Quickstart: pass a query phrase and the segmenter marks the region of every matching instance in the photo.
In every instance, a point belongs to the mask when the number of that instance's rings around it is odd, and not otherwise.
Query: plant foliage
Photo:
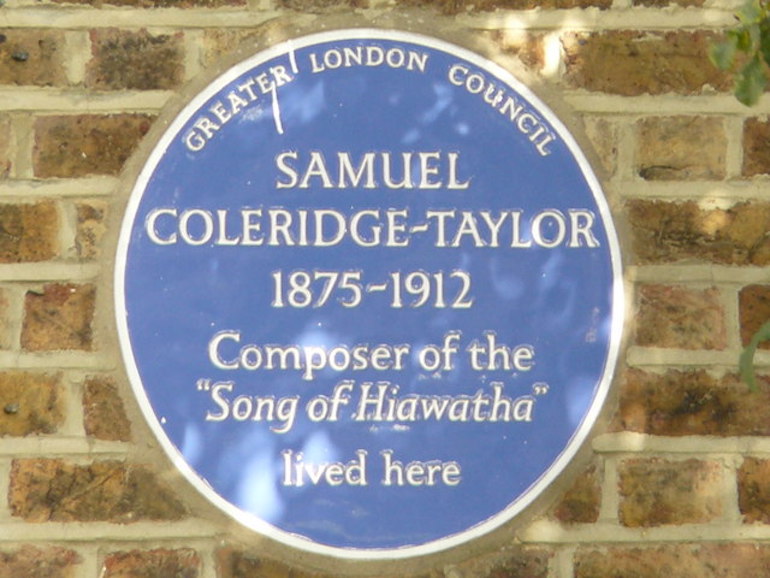
[[[722,70],[732,70],[736,72],[734,91],[736,98],[745,105],[750,106],[756,104],[763,92],[768,81],[767,68],[770,64],[770,8],[767,0],[748,0],[736,14],[737,25],[726,32],[724,41],[712,45],[709,55],[713,64]]]

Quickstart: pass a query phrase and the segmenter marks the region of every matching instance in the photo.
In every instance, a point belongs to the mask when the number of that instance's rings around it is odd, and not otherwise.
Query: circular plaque
[[[606,200],[578,145],[551,111],[507,71],[465,49],[411,33],[348,29],[284,42],[229,69],[201,92],[174,119],[149,156],[130,197],[119,242],[116,271],[116,312],[121,343],[132,386],[149,423],[172,461],[199,491],[245,526],[301,549],[346,558],[395,558],[438,551],[487,532],[521,512],[559,475],[589,433],[607,393],[619,347],[623,307],[619,248]]]

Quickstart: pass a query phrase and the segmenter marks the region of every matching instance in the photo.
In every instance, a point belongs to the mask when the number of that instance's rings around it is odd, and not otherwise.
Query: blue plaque
[[[619,348],[623,305],[619,247],[606,200],[578,145],[552,112],[506,70],[464,49],[415,34],[376,30],[348,30],[309,36],[272,47],[225,72],[184,107],[159,140],[138,177],[128,203],[116,258],[116,311],[122,349],[132,385],[146,417],[164,449],[189,481],[217,506],[244,525],[291,546],[338,557],[370,559],[403,557],[439,551],[488,532],[520,513],[560,474],[587,436],[606,397]]]

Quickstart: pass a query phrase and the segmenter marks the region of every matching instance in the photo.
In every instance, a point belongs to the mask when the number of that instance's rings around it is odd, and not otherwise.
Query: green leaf
[[[764,324],[754,335],[746,347],[741,354],[739,360],[739,369],[741,378],[749,387],[751,391],[758,391],[756,380],[754,365],[754,357],[756,350],[760,343],[770,340],[770,321]]]
[[[748,0],[738,12],[736,15],[739,21],[744,24],[751,24],[759,22],[763,15],[763,8],[759,0]]]
[[[735,60],[735,56],[737,51],[737,40],[728,36],[727,40],[713,45],[710,47],[709,54],[709,58],[714,65],[721,70],[727,70],[731,68]]]
[[[766,77],[759,55],[755,55],[740,72],[736,80],[735,89],[735,97],[742,103],[747,106],[751,106],[757,103],[763,92],[766,84]]]
[[[770,20],[766,19],[760,24],[760,50],[764,60],[766,64],[770,65]]]
[[[734,29],[728,32],[728,36],[735,39],[737,49],[743,52],[750,52],[752,45],[752,41],[750,31],[745,27],[739,27],[741,28]]]

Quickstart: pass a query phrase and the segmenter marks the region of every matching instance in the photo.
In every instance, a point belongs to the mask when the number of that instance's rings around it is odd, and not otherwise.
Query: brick
[[[250,30],[214,29],[208,29],[203,32],[201,44],[201,58],[203,66],[211,66],[214,62],[223,57],[236,51],[237,48],[248,40],[260,37],[260,31]]]
[[[739,294],[739,315],[741,338],[742,345],[748,345],[755,333],[759,330],[761,326],[770,321],[770,285],[751,285],[743,288]],[[760,342],[759,347],[763,349],[770,349],[770,342]]]
[[[58,251],[59,216],[55,205],[51,202],[45,201],[31,204],[0,204],[0,263],[38,262],[48,260],[57,256]]]
[[[81,115],[47,116],[38,118],[35,124],[35,142],[33,154],[34,175],[41,178],[74,178],[92,175],[117,175],[126,161],[150,127],[154,117],[141,114],[116,114],[112,115]]]
[[[554,518],[565,524],[594,523],[598,520],[601,503],[601,483],[598,466],[594,464],[581,473],[553,510],[552,514]]]
[[[182,83],[184,72],[184,62],[183,37],[181,33],[173,35],[164,34],[152,35],[145,30],[131,31],[112,29],[99,29],[91,32],[92,52],[93,56],[86,69],[86,87],[102,90],[154,90],[173,89]]]
[[[104,5],[113,6],[120,6],[142,8],[192,8],[196,7],[207,8],[213,8],[235,6],[246,6],[249,0],[51,0],[59,4],[77,4],[94,6],[98,8]]]
[[[0,35],[0,84],[34,86],[66,86],[64,38],[64,32],[41,29],[4,29]]]
[[[718,544],[669,544],[664,546],[646,547],[617,546],[599,549],[587,547],[578,549],[575,555],[575,578],[659,578],[664,575],[679,578],[740,578],[765,576],[770,563],[770,547],[764,544],[736,543]]]
[[[519,60],[529,68],[540,69],[544,66],[545,60],[545,48],[543,35],[538,34],[526,33],[516,34],[509,31],[490,31],[485,34],[494,43],[499,46],[503,53],[516,56]]]
[[[727,347],[727,334],[724,307],[720,299],[720,291],[716,288],[697,290],[681,286],[655,285],[641,285],[638,292],[638,308],[636,330],[636,343],[641,346],[665,348],[723,350]]]
[[[59,375],[18,371],[0,372],[0,436],[24,436],[34,434],[48,434],[56,432],[64,417],[64,403]]]
[[[217,576],[223,578],[333,578],[330,575],[307,571],[292,567],[283,562],[273,560],[231,548],[223,548],[217,551],[217,565],[218,569]]]
[[[78,566],[81,561],[80,556],[72,550],[56,547],[36,547],[25,545],[16,550],[5,552],[0,552],[0,578],[19,578],[23,577],[36,578],[76,578],[81,575]]]
[[[490,554],[472,559],[456,566],[459,575],[477,578],[507,578],[512,577],[545,578],[549,576],[549,562],[553,557],[553,553],[546,549],[538,547],[521,547],[506,547]],[[449,575],[441,572],[442,577]]]
[[[93,349],[93,330],[92,326],[95,304],[95,287],[90,284],[79,285],[73,284],[47,284],[41,292],[28,291],[25,298],[25,310],[21,338],[21,345],[24,350],[31,351],[78,350],[89,351]]]
[[[746,523],[757,523],[770,524],[770,460],[746,457],[737,474],[739,509]]]
[[[620,501],[619,508],[620,524],[629,527],[649,527],[695,523],[706,523],[720,517],[723,511],[722,496],[723,467],[717,463],[692,459],[684,461],[669,461],[654,458],[625,460],[618,467],[619,481],[618,485]]]
[[[163,578],[167,577],[182,578],[197,578],[200,574],[201,561],[197,553],[191,549],[184,548],[176,550],[168,549],[158,549],[146,551],[138,550],[111,553],[105,559],[100,578]]]
[[[11,143],[12,139],[11,132],[11,126],[10,119],[7,117],[0,116],[0,178],[7,178],[9,175],[13,164],[11,158],[13,151]]]
[[[726,158],[727,140],[722,119],[715,117],[681,116],[670,117],[648,117],[637,122],[638,136],[636,170],[641,177],[647,180],[679,180],[724,179],[726,171]]]
[[[638,264],[667,263],[682,261],[703,261],[721,264],[765,266],[770,264],[770,238],[765,234],[770,228],[770,204],[754,202],[739,203],[728,209],[702,209],[694,202],[677,202],[634,200],[625,203],[626,213],[631,230],[633,252]]]
[[[614,175],[617,169],[618,137],[618,130],[615,124],[602,118],[589,117],[584,119],[584,124],[585,132],[593,148],[597,155],[602,167],[608,176]]]
[[[749,118],[744,122],[743,143],[743,156],[742,172],[743,176],[748,177],[770,174],[770,147],[766,146],[770,138],[770,121],[753,118]]]
[[[13,348],[15,344],[16,334],[16,328],[12,316],[12,305],[7,291],[0,288],[0,350],[9,350]]]
[[[397,4],[401,6],[438,8],[443,14],[457,14],[463,12],[485,12],[499,10],[529,10],[538,8],[551,10],[556,9],[577,9],[592,8],[607,9],[611,7],[613,0],[437,0],[398,0]]]
[[[705,0],[633,0],[633,6],[640,6],[661,8],[674,5],[674,6],[689,7],[703,7]]]
[[[652,95],[671,93],[689,95],[701,93],[708,86],[721,91],[729,91],[732,87],[730,76],[714,67],[708,59],[708,49],[716,37],[710,32],[680,30],[662,33],[619,30],[587,33],[566,33],[562,39],[565,53],[565,80],[570,87],[625,96]]]
[[[282,9],[293,10],[299,12],[308,12],[313,13],[327,11],[337,11],[349,9],[362,9],[369,8],[369,0],[277,0],[277,6]]]
[[[91,203],[81,203],[76,205],[77,224],[75,246],[77,257],[84,260],[90,260],[95,259],[101,256],[101,242],[107,230],[106,219],[108,207],[107,203],[101,202],[95,202]]]
[[[624,430],[647,434],[673,437],[690,435],[713,436],[770,436],[770,383],[765,379],[758,380],[759,392],[752,392],[737,376],[732,374],[717,378],[702,370],[669,370],[662,374],[651,373],[638,369],[629,369],[624,374],[620,394],[619,407],[612,426],[613,431]]]
[[[98,439],[113,441],[131,441],[131,426],[126,414],[122,400],[119,395],[117,388],[110,378],[102,376],[91,376],[85,381],[84,388],[83,402],[85,431],[88,436]]]
[[[12,515],[33,523],[46,522],[101,521],[117,523],[127,523],[140,520],[178,520],[187,515],[184,508],[169,488],[159,482],[150,470],[143,466],[116,461],[101,461],[86,465],[77,465],[58,459],[17,459],[12,462],[8,502]]]

